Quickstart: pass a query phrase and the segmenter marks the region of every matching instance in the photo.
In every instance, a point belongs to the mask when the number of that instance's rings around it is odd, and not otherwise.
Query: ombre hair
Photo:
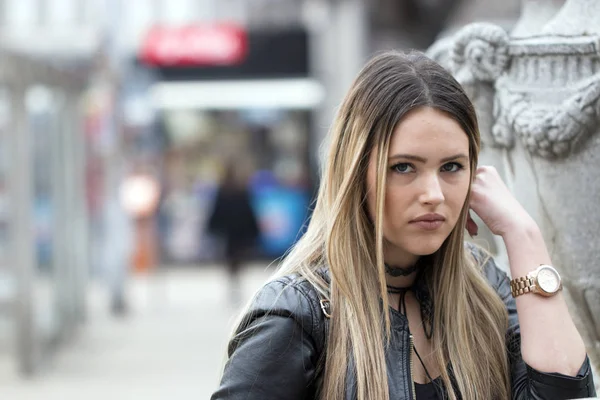
[[[328,149],[314,211],[306,232],[282,262],[276,276],[297,273],[312,284],[319,293],[331,301],[330,327],[323,362],[323,373],[319,397],[328,400],[344,399],[347,373],[355,374],[358,400],[389,399],[385,351],[391,328],[383,258],[383,223],[388,149],[393,132],[401,120],[412,110],[422,107],[431,107],[444,112],[458,123],[468,137],[471,179],[476,169],[480,144],[477,120],[473,105],[458,82],[441,66],[420,53],[387,52],[373,58],[358,75],[343,101],[329,134]],[[505,399],[511,397],[505,339],[508,324],[505,306],[486,280],[479,265],[464,245],[464,228],[467,220],[469,200],[467,196],[457,223],[439,250],[430,257],[432,265],[424,271],[429,288],[434,295],[433,359],[439,370],[450,399]],[[366,208],[366,175],[371,154],[375,155],[377,174],[374,219],[369,218]],[[331,282],[326,281],[317,271],[324,266],[328,266]]]

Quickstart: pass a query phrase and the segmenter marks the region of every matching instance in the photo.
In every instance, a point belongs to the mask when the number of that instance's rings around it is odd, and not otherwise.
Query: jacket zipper
[[[414,344],[412,334],[409,334],[410,342],[409,362],[409,366],[410,378],[411,383],[409,387],[409,396],[412,388],[412,396],[413,400],[416,400],[416,392],[414,383],[413,372],[413,358],[412,356]]]

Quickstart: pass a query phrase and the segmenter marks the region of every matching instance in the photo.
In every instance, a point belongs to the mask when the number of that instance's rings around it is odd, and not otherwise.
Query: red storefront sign
[[[140,57],[143,62],[152,65],[168,66],[173,65],[189,66],[212,65],[232,65],[241,63],[246,57],[248,49],[247,36],[245,30],[235,24],[217,24],[213,25],[194,25],[179,27],[155,27],[150,29],[142,45]]]

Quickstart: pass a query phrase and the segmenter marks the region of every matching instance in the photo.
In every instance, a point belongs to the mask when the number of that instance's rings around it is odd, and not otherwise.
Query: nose
[[[435,205],[441,204],[445,200],[442,188],[437,174],[432,174],[424,178],[423,187],[423,191],[420,196],[419,200],[422,204]]]

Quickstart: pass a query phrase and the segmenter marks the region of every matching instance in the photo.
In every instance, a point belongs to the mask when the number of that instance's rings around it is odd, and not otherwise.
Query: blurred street
[[[119,318],[110,315],[108,297],[103,286],[92,283],[88,291],[88,320],[73,340],[53,357],[39,375],[29,380],[18,377],[10,354],[2,354],[0,360],[0,399],[20,400],[123,399],[208,399],[218,383],[218,378],[225,359],[225,347],[236,314],[226,292],[227,276],[220,266],[214,266],[163,268],[165,272],[133,277],[128,287],[131,305],[128,315]],[[271,270],[264,265],[255,264],[242,271],[242,298],[246,301],[268,276]]]

